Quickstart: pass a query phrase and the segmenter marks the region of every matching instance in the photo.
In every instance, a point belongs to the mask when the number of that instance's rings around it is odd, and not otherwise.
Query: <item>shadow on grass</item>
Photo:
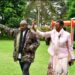
[[[8,37],[0,36],[0,40],[14,40],[14,38],[12,37]]]

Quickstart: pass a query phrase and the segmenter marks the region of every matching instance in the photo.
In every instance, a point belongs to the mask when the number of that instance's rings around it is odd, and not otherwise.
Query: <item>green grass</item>
[[[0,40],[0,75],[21,75],[21,72],[20,67],[18,63],[19,62],[14,62],[12,57],[13,49],[13,41],[9,40]],[[40,47],[37,49],[36,54],[35,60],[34,63],[33,62],[30,68],[30,71],[31,75],[46,75],[47,71],[47,67],[49,56],[47,52],[47,45],[46,47],[44,42],[42,42]]]
[[[20,67],[18,62],[14,62],[12,57],[13,51],[13,41],[11,40],[0,40],[0,75],[22,75]],[[36,53],[36,55],[34,63],[33,62],[30,68],[30,75],[47,75],[47,65],[49,60],[49,56],[47,50],[48,47],[45,45],[45,42],[41,42],[41,44],[37,50]],[[74,69],[75,67],[75,63],[73,66],[69,67],[69,75],[75,75]]]

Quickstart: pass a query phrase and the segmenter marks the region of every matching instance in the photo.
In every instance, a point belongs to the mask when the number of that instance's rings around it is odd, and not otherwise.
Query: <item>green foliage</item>
[[[46,31],[50,31],[50,28],[48,27],[42,26],[41,29],[41,31],[46,32]]]
[[[11,27],[15,27],[19,24],[20,20],[24,18],[28,20],[30,25],[33,18],[34,19],[38,22],[38,10],[40,12],[39,15],[40,20],[39,18],[40,25],[41,24],[44,22],[48,22],[49,20],[49,23],[51,19],[55,17],[56,19],[59,15],[60,16],[62,17],[64,13],[65,15],[66,9],[65,11],[66,7],[65,2],[63,0],[57,1],[59,0],[56,0],[56,2],[53,0],[49,1],[51,0],[45,0],[47,1],[41,0],[0,0],[0,16],[2,17],[2,21],[1,19],[0,23],[7,25]],[[59,11],[56,9],[59,9],[61,13],[61,15],[58,14]],[[59,7],[57,6],[61,6],[61,10]],[[56,3],[56,6],[53,5]]]
[[[69,7],[68,14],[68,18],[72,18],[75,17],[75,0],[73,0],[69,2]]]
[[[1,32],[4,33],[0,35],[0,39],[3,40],[8,40],[11,39],[9,40],[14,39],[12,36],[10,36],[6,33]]]
[[[71,32],[71,26],[66,26],[66,31]]]
[[[2,18],[2,20],[0,22],[3,24],[7,25],[11,27],[16,27],[19,23],[22,18],[23,20],[24,14],[23,13],[25,12],[26,0],[0,0],[0,15]]]
[[[39,27],[38,29],[43,32],[50,31],[50,30],[49,26],[41,26],[43,27]],[[45,40],[45,37],[40,36],[40,40],[42,41]]]
[[[73,44],[74,50],[75,48],[75,40]]]
[[[13,41],[12,40],[8,41],[10,40],[0,40],[0,56],[1,54],[0,59],[0,75],[22,75],[22,73],[18,62],[14,62],[13,59],[12,55],[13,53],[13,49],[14,45],[13,47]],[[47,50],[47,46],[46,46],[44,41],[42,42],[41,43],[41,44],[37,50],[36,53],[36,55],[34,63],[31,64],[30,71],[30,75],[46,75],[47,73],[47,68],[49,57]]]

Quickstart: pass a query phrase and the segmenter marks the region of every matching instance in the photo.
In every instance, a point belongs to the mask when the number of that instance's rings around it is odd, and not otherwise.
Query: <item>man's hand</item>
[[[68,63],[70,67],[71,66],[74,64],[75,59],[71,59]]]

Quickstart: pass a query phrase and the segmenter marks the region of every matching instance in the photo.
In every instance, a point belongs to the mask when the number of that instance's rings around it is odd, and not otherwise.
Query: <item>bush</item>
[[[66,31],[71,32],[71,26],[66,26]]]
[[[2,32],[0,35],[0,39],[3,40],[12,40],[13,38],[14,37],[10,36],[6,33]]]
[[[46,32],[46,31],[50,31],[50,28],[47,26],[42,26],[41,29],[41,31]]]
[[[75,50],[75,42],[74,40],[73,47]]]
[[[49,26],[41,26],[43,27],[39,27],[38,29],[43,32],[50,31],[50,30]],[[41,37],[40,35],[40,39],[41,41],[45,40],[45,37]]]

